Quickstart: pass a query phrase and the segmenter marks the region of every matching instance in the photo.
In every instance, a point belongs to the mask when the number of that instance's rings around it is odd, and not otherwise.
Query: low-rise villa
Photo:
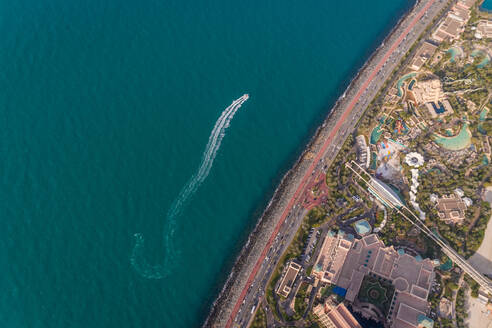
[[[464,27],[468,20],[470,16],[470,10],[471,6],[465,1],[459,1],[452,9],[440,24],[432,35],[433,39],[438,42],[442,42],[448,40],[453,40],[457,39],[464,30]]]
[[[277,294],[287,298],[291,291],[296,278],[301,268],[301,266],[295,262],[291,261],[287,267],[287,268],[277,289]]]
[[[477,25],[475,33],[475,37],[479,39],[483,39],[492,38],[492,20],[481,20]]]
[[[465,202],[462,198],[455,194],[452,194],[447,196],[445,195],[437,200],[436,208],[438,212],[438,216],[448,224],[462,224],[465,217],[465,212],[467,206]]]
[[[412,91],[414,95],[416,101],[420,104],[424,104],[430,102],[436,103],[444,98],[444,94],[440,80],[436,78],[427,80],[423,81],[420,81],[414,86]]]
[[[435,45],[427,41],[425,41],[414,57],[410,66],[410,68],[417,71],[420,70],[427,60],[431,58],[435,52],[437,48]]]

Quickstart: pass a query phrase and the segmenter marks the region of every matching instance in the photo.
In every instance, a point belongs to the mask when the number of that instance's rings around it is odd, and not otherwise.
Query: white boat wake
[[[138,233],[134,234],[136,241],[132,253],[131,260],[131,264],[140,275],[149,279],[161,279],[170,274],[173,268],[174,259],[178,254],[173,248],[173,238],[176,227],[176,217],[180,214],[182,209],[185,204],[193,195],[206,178],[211,170],[214,160],[219,149],[226,130],[237,111],[245,101],[250,97],[246,94],[232,102],[232,104],[226,108],[216,122],[212,131],[205,149],[199,169],[190,179],[180,192],[178,196],[173,202],[166,216],[166,226],[164,234],[165,250],[166,250],[163,264],[154,265],[150,264],[145,260],[144,253],[144,238],[142,234]]]

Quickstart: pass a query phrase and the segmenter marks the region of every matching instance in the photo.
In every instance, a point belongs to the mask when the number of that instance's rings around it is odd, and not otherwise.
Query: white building
[[[416,152],[410,152],[412,153],[408,153],[405,157],[405,163],[410,166],[413,167],[419,167],[423,165],[424,163],[424,159],[422,155]]]

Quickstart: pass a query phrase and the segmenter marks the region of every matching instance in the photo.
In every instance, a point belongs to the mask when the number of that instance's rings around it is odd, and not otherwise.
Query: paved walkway
[[[309,210],[327,201],[328,193],[328,187],[326,184],[326,173],[320,173],[316,179],[312,180],[306,188],[304,195],[304,199],[302,203],[303,207]]]

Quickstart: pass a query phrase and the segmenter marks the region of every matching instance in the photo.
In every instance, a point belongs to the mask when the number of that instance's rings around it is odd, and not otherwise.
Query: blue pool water
[[[439,103],[437,104],[433,102],[431,103],[433,108],[436,113],[437,114],[441,114],[445,112],[446,111],[443,104],[441,102],[437,102]]]
[[[451,54],[450,62],[455,62],[456,55],[458,54],[458,50],[455,48],[453,47],[449,49],[448,50],[447,52]]]
[[[490,62],[490,59],[488,54],[481,50],[474,50],[471,54],[472,57],[480,56],[478,55],[485,57],[477,64],[477,68],[482,68]]]
[[[482,4],[481,5],[481,9],[489,11],[492,11],[492,0],[484,0]]]
[[[400,98],[403,94],[402,86],[404,82],[408,79],[413,77],[416,76],[416,73],[412,72],[412,73],[407,74],[401,77],[397,82],[397,94]]]

